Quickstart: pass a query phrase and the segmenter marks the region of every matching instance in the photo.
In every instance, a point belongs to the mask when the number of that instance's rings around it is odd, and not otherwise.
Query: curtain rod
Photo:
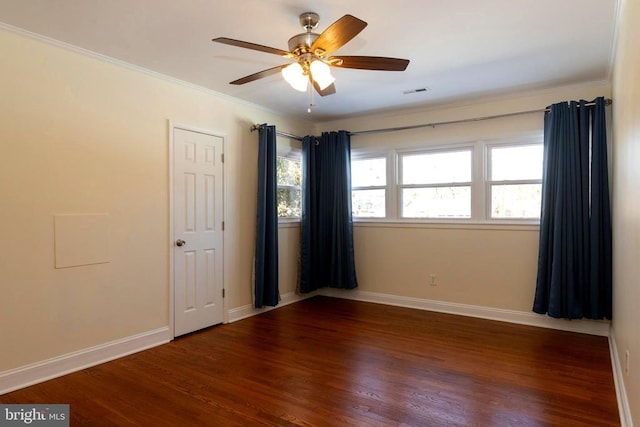
[[[387,128],[350,132],[350,136],[371,134],[414,129],[426,127],[433,127],[443,125],[456,124],[470,122],[482,121],[492,119],[509,117],[528,114],[546,112],[550,111],[548,107],[542,109],[530,110],[510,113],[464,119],[450,121],[429,123],[423,124],[403,126],[401,127]],[[612,99],[605,99],[605,105],[607,106],[612,104]],[[596,103],[590,102],[585,104],[585,106],[592,106]]]
[[[426,127],[434,127],[443,125],[456,124],[481,121],[499,118],[503,118],[534,113],[548,112],[550,108],[544,108],[542,109],[538,109],[495,115],[456,120],[404,126],[399,127],[376,129],[362,131],[350,132],[350,136],[364,135],[369,134],[408,130]],[[277,135],[286,137],[301,141],[303,140],[303,137],[297,136],[286,132],[276,131]],[[256,124],[251,126],[251,131],[259,130],[263,125]],[[612,100],[608,98],[609,99],[605,99],[605,105],[608,106],[612,104]],[[585,104],[585,106],[592,106],[596,103],[590,102]]]
[[[276,130],[276,135],[286,137],[300,141],[303,141],[304,138],[293,134]],[[262,128],[262,124],[253,124],[250,129],[252,132],[258,130]]]

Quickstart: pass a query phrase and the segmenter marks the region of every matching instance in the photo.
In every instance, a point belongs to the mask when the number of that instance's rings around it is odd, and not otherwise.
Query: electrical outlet
[[[437,286],[437,278],[436,274],[431,273],[430,275],[429,273],[429,282],[430,286]]]
[[[630,361],[630,356],[628,348],[625,352],[625,366],[624,371],[625,369],[625,374],[629,375]]]

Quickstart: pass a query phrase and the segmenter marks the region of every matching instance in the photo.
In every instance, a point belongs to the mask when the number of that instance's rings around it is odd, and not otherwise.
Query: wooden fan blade
[[[315,40],[310,49],[313,54],[319,49],[322,51],[319,55],[326,55],[338,49],[351,40],[367,26],[366,22],[347,14],[333,23]]]
[[[230,45],[263,52],[277,55],[288,58],[292,58],[296,56],[291,53],[280,49],[270,47],[248,42],[233,39],[224,37],[220,37],[212,39],[213,43],[214,42]]]
[[[254,81],[275,74],[279,73],[282,69],[286,67],[291,64],[285,64],[283,65],[264,70],[244,77],[231,82],[229,83],[235,85],[240,85]]]
[[[321,89],[317,82],[313,81],[312,82],[314,87],[317,93],[321,96],[327,96],[336,93],[336,91],[335,84],[333,83],[325,88],[324,90]]]
[[[338,57],[332,57],[328,59],[331,66],[346,68],[371,70],[392,71],[404,71],[407,67],[410,61],[405,59],[392,58],[386,57],[362,56],[342,56]]]

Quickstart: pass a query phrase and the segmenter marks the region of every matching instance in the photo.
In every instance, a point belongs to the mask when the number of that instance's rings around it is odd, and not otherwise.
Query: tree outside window
[[[278,156],[276,161],[277,177],[277,210],[279,218],[283,218],[296,219],[301,217],[301,164],[300,160],[282,156]]]

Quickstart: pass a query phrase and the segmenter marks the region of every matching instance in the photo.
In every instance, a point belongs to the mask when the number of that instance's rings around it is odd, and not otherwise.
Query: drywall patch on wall
[[[55,264],[55,268],[63,268],[86,265],[105,263],[109,263],[109,214],[70,214],[54,215]]]

